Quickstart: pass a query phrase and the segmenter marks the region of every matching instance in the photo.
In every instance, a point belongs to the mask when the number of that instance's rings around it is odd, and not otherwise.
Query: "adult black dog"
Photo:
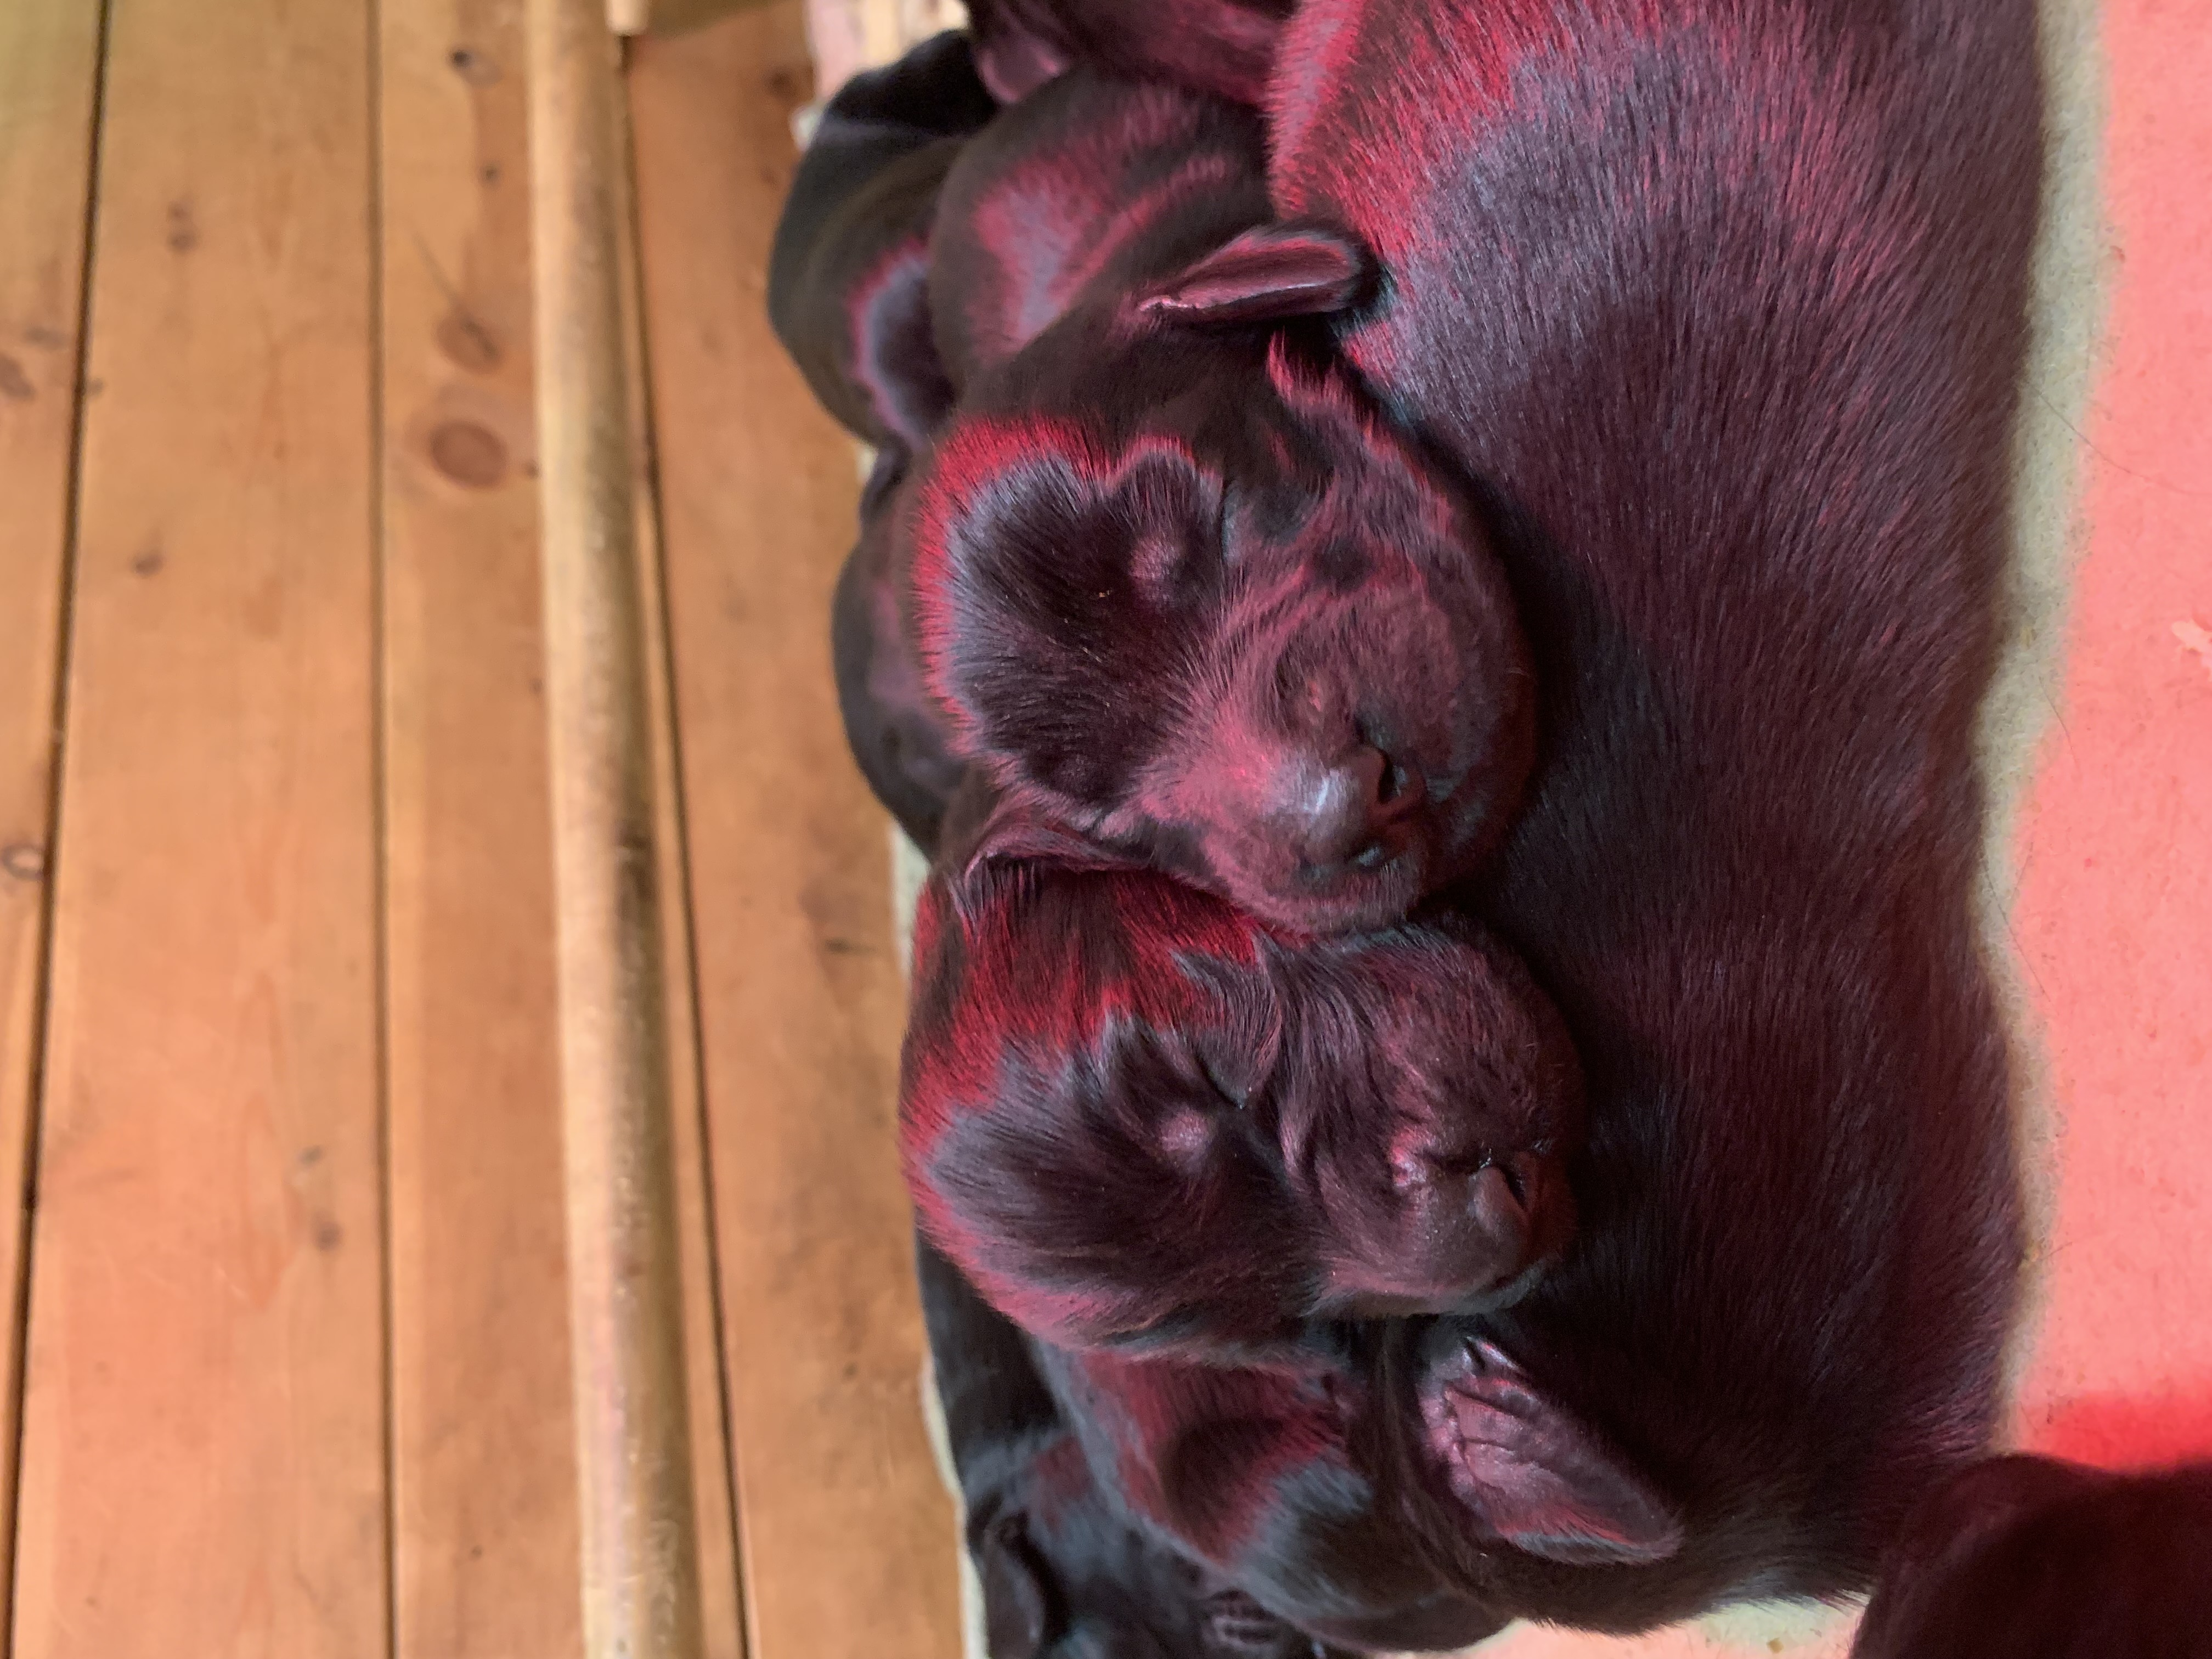
[[[1924,1503],[1893,1548],[1853,1649],[1853,1659],[2204,1659],[2212,1644],[2212,1463],[2132,1475],[2110,1474],[2035,1457],[2011,1455],[1970,1468]]]
[[[1467,1640],[1516,1615],[1627,1632],[1741,1596],[1830,1595],[1863,1586],[1914,1501],[1984,1444],[2020,1256],[2005,1050],[1972,911],[1984,831],[1972,740],[1996,650],[2010,452],[2042,157],[2034,9],[2022,0],[1574,0],[1443,5],[1414,0],[1310,0],[1285,32],[1272,98],[1278,207],[1342,226],[1379,253],[1389,292],[1342,340],[1383,403],[1482,492],[1544,688],[1539,769],[1498,860],[1462,896],[1528,962],[1566,1017],[1587,1076],[1590,1146],[1575,1173],[1583,1231],[1569,1259],[1523,1303],[1487,1319],[1407,1325],[1383,1351],[1376,1460],[1396,1459],[1407,1515],[1468,1608]],[[1563,1450],[1559,1422],[1585,1425],[1588,1440]]]

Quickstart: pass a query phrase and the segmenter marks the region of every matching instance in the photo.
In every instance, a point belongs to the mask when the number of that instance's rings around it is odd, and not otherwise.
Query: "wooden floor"
[[[501,0],[4,0],[0,35],[0,1192],[23,1192],[22,1225],[1,1227],[3,1492],[18,1504],[8,1628],[15,1659],[560,1659],[578,1650],[537,581],[525,106],[519,6]],[[690,900],[675,933],[685,1212],[708,1624],[717,1659],[946,1659],[958,1651],[952,1522],[916,1409],[921,1345],[890,1127],[900,1003],[882,819],[842,756],[826,659],[826,596],[854,526],[855,459],[769,339],[761,307],[767,238],[793,161],[790,117],[811,90],[797,0],[635,50],[638,212],[667,595],[672,889]]]

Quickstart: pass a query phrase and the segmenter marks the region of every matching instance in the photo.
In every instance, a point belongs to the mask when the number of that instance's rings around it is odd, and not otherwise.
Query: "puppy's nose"
[[[1507,1290],[1529,1269],[1555,1254],[1565,1244],[1573,1227],[1573,1201],[1561,1166],[1556,1159],[1524,1150],[1484,1166],[1472,1176],[1448,1176],[1439,1170],[1436,1180],[1462,1182],[1455,1204],[1426,1206],[1433,1221],[1415,1254],[1423,1258],[1415,1272],[1444,1302],[1459,1304]]]
[[[1354,861],[1376,846],[1385,830],[1418,805],[1421,791],[1405,772],[1371,744],[1360,744],[1332,763],[1299,768],[1286,816],[1304,862],[1314,866],[1334,866]]]

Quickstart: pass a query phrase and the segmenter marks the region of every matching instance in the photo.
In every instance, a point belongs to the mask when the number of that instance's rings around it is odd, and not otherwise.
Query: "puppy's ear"
[[[1375,265],[1365,248],[1341,231],[1312,223],[1284,222],[1261,225],[1243,232],[1145,295],[1139,303],[1143,314],[1163,321],[1202,327],[1224,326],[1340,312],[1358,302],[1371,284]]]
[[[1583,1423],[1538,1391],[1510,1358],[1486,1340],[1468,1341],[1422,1402],[1431,1446],[1443,1462],[1454,1490],[1495,1536],[1532,1556],[1574,1565],[1634,1565],[1663,1560],[1678,1552],[1684,1538],[1680,1520],[1644,1477]]]
[[[1042,861],[1077,870],[1105,870],[1121,867],[1122,863],[1077,833],[1009,799],[1001,800],[975,835],[964,860],[963,874],[971,876],[990,864]]]
[[[994,896],[1032,878],[1034,866],[1048,865],[1063,871],[1098,872],[1131,868],[1129,861],[1089,841],[1010,794],[997,794],[977,769],[957,796],[941,838],[942,857],[931,890],[940,889],[964,927],[972,927]]]

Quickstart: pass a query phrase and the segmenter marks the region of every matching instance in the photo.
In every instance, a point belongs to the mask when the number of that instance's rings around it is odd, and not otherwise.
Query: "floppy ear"
[[[1445,1465],[1454,1491],[1498,1538],[1533,1556],[1574,1565],[1636,1565],[1665,1559],[1680,1548],[1683,1528],[1669,1506],[1633,1468],[1565,1409],[1541,1395],[1502,1350],[1477,1338],[1442,1372],[1442,1387],[1425,1393],[1423,1407],[1431,1446]]]
[[[1261,225],[1243,232],[1146,295],[1139,303],[1144,314],[1165,321],[1199,326],[1223,326],[1339,312],[1354,304],[1365,292],[1375,271],[1366,249],[1342,232],[1311,223],[1285,222]]]
[[[981,823],[966,838],[956,861],[961,879],[970,880],[993,864],[1042,861],[1071,870],[1100,872],[1141,867],[1036,811],[1012,795],[1000,796]]]

